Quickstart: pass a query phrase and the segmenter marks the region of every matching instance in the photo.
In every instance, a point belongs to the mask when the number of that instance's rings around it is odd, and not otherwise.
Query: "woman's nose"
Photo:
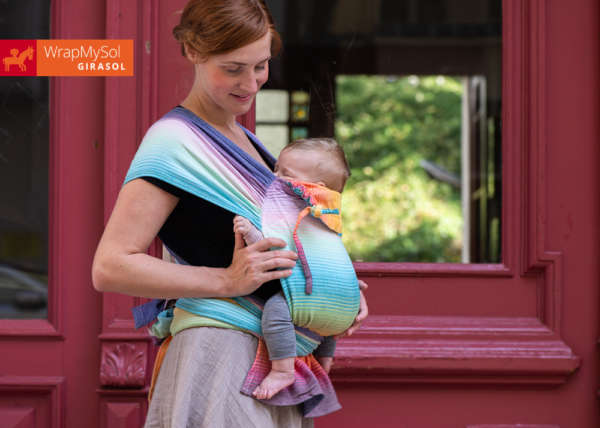
[[[258,91],[258,85],[259,87],[258,81],[259,77],[258,74],[253,71],[249,71],[249,72],[244,74],[243,79],[240,83],[241,89],[250,93],[254,93]]]

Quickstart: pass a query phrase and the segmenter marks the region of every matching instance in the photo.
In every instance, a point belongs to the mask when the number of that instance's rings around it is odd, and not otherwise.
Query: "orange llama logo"
[[[22,71],[26,71],[27,67],[25,63],[26,60],[33,61],[34,48],[30,46],[26,48],[26,49],[19,53],[19,49],[11,49],[10,52],[11,56],[4,57],[2,60],[4,67],[4,72],[10,72],[10,67],[15,64]]]

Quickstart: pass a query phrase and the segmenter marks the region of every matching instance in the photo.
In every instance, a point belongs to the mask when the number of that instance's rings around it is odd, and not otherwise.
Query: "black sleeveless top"
[[[233,230],[233,222],[234,214],[218,206],[154,177],[141,177],[146,181],[179,198],[178,203],[161,228],[158,235],[162,242],[178,256],[191,265],[222,268],[226,268],[231,264],[235,240]],[[278,279],[263,284],[254,294],[265,300],[280,290],[280,283]],[[274,166],[263,157],[262,158],[272,171]]]

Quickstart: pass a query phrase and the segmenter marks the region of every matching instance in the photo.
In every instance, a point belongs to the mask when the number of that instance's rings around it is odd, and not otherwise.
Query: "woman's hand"
[[[339,335],[335,336],[336,339],[351,335],[360,328],[361,323],[367,318],[368,314],[368,308],[366,300],[363,291],[368,289],[368,284],[361,280],[358,280],[359,285],[360,289],[360,304],[359,311],[357,315],[353,324],[344,332]]]
[[[266,238],[246,247],[241,233],[235,233],[235,243],[232,264],[226,269],[227,279],[226,291],[227,297],[232,297],[250,294],[263,284],[269,281],[290,276],[298,258],[295,252],[286,250],[269,250],[274,247],[285,247],[285,241],[275,238]]]

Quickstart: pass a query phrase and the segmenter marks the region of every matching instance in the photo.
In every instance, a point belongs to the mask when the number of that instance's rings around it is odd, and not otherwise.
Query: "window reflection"
[[[276,126],[287,127],[287,138],[326,136],[336,137],[347,151],[353,174],[344,193],[344,239],[353,260],[401,262],[501,262],[501,0],[343,0],[320,2],[313,0],[267,1],[284,42],[283,54],[271,64],[271,77],[264,89],[285,93],[289,104],[288,117]],[[294,103],[296,93],[305,93],[304,102]],[[285,133],[280,132],[278,147],[284,146]],[[261,126],[256,127],[260,138],[267,135]],[[303,122],[296,116],[299,111],[307,115]],[[257,108],[268,101],[258,98]]]
[[[0,318],[47,318],[48,253],[48,170],[49,114],[48,108],[49,82],[46,77],[1,77],[0,82],[0,307]],[[49,1],[0,2],[0,39],[49,39]]]

